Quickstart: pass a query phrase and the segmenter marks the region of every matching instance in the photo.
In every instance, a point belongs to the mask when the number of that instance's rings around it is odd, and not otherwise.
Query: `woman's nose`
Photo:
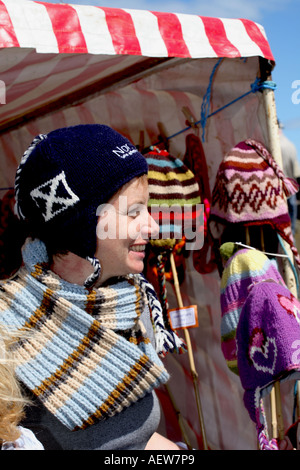
[[[142,228],[142,233],[145,238],[153,239],[154,238],[159,234],[159,226],[153,218],[148,212],[147,214],[147,219],[143,225]]]
[[[159,226],[151,215],[149,213],[150,225],[151,233],[150,238],[156,238],[159,233]]]

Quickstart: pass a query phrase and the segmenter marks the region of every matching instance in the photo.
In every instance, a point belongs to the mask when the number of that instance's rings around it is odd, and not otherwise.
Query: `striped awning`
[[[152,57],[189,57],[194,58],[217,57],[246,57],[256,55],[273,61],[273,56],[263,29],[260,25],[245,19],[224,19],[181,14],[109,8],[103,7],[45,3],[33,1],[3,0],[0,4],[1,23],[0,36],[0,47],[10,47],[33,48],[40,53],[74,53],[138,55]]]
[[[186,60],[206,58],[220,58],[261,57],[273,62],[274,60],[263,28],[254,22],[244,19],[225,19],[204,17],[193,15],[63,4],[55,4],[24,0],[1,0],[0,5],[0,102],[6,106],[0,106],[0,133],[26,122],[30,119],[78,102],[86,97],[124,81],[130,82],[153,68],[174,60]]]

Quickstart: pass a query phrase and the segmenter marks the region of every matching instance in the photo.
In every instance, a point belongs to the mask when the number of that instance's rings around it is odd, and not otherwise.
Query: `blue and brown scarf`
[[[61,422],[71,430],[84,429],[97,421],[113,416],[132,404],[161,384],[168,380],[168,375],[159,357],[171,351],[184,349],[184,344],[176,334],[164,328],[160,305],[155,297],[153,289],[141,275],[133,275],[117,279],[112,285],[95,289],[90,289],[64,281],[49,270],[48,257],[45,245],[39,240],[29,240],[23,250],[24,265],[14,278],[2,282],[0,286],[0,321],[4,326],[20,331],[29,330],[29,334],[15,345],[15,353],[18,364],[16,372],[18,377]],[[148,304],[151,313],[156,340],[156,352],[146,334],[145,328],[140,318]]]

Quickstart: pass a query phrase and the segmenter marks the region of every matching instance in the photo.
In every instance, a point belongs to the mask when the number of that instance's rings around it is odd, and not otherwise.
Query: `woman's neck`
[[[70,283],[77,284],[82,286],[87,278],[93,271],[93,269],[89,261],[76,255],[76,254],[69,252],[67,254],[63,254],[53,255],[52,263],[50,269],[61,278],[66,281]]]

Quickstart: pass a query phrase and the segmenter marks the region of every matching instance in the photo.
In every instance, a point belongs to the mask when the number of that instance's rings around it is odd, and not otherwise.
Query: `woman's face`
[[[99,259],[102,267],[101,283],[112,277],[139,273],[143,271],[146,245],[149,239],[158,233],[159,227],[150,215],[147,208],[148,196],[148,184],[147,177],[135,178],[127,184],[106,204],[100,207],[97,212],[99,216],[97,227],[97,248],[95,257]]]

